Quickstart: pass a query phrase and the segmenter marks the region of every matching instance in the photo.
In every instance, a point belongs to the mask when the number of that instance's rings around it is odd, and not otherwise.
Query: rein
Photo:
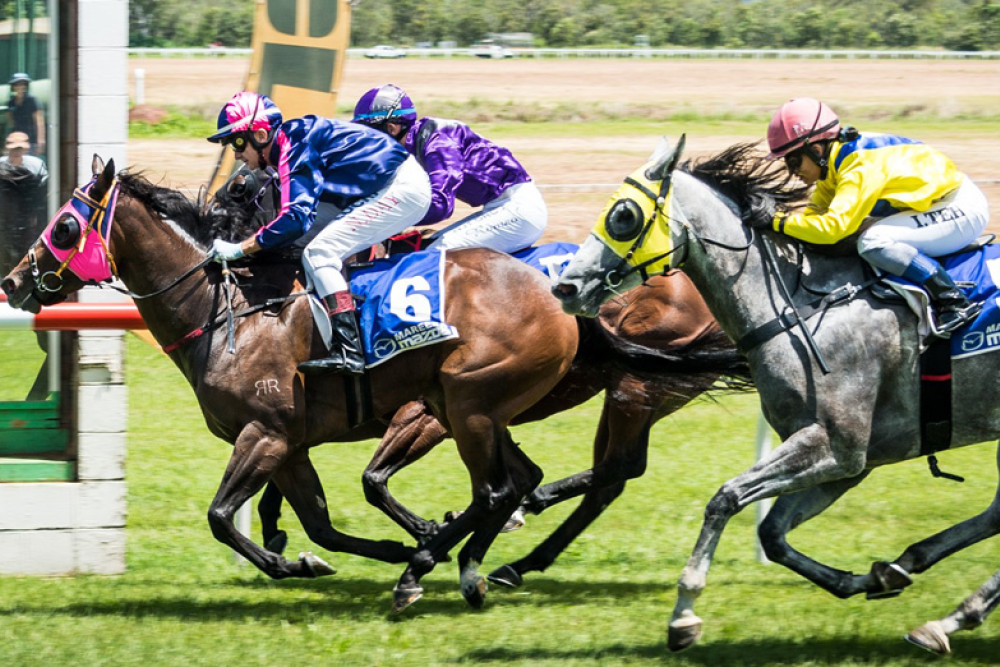
[[[226,313],[209,320],[201,326],[196,328],[176,341],[162,347],[164,353],[169,354],[195,339],[218,328],[224,324],[228,324],[230,328],[229,345],[233,346],[232,331],[233,321],[237,318],[242,318],[281,304],[294,300],[300,297],[307,296],[308,292],[295,292],[285,296],[272,298],[243,310],[233,313],[231,301],[227,303]],[[235,346],[228,351],[235,354]]]

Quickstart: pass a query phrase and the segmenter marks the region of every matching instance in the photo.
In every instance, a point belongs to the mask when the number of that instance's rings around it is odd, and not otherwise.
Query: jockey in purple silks
[[[509,253],[531,246],[542,236],[548,221],[547,207],[535,183],[509,150],[484,139],[461,122],[428,117],[418,118],[412,99],[398,86],[387,84],[370,90],[361,97],[355,108],[353,121],[383,131],[403,144],[427,171],[431,182],[432,198],[430,209],[418,225],[430,225],[449,218],[453,214],[456,200],[481,209],[436,233],[429,248],[450,249],[469,247],[486,247]]]
[[[220,110],[216,133],[207,139],[230,146],[251,169],[275,168],[279,180],[280,207],[276,217],[250,237],[234,244],[217,238],[209,254],[218,261],[232,261],[258,251],[290,245],[308,234],[311,238],[303,249],[302,264],[327,308],[336,347],[328,358],[307,361],[298,366],[303,373],[333,372],[356,374],[364,373],[364,355],[349,287],[342,273],[343,259],[419,222],[426,214],[432,198],[427,174],[412,156],[384,134],[356,124],[312,116],[283,121],[281,111],[267,96],[241,91]]]

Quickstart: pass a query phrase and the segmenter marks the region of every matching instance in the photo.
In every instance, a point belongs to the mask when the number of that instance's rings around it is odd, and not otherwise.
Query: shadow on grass
[[[598,662],[633,662],[643,660],[662,660],[673,665],[704,665],[708,667],[754,667],[768,665],[825,665],[905,663],[910,664],[941,664],[940,658],[907,643],[900,637],[896,642],[880,639],[829,639],[795,642],[777,639],[707,642],[680,654],[673,654],[667,650],[665,640],[652,644],[615,644],[603,646],[600,650],[582,648],[562,650],[534,647],[519,649],[500,647],[473,649],[462,655],[462,661],[479,664],[519,662],[549,662],[591,660]],[[976,638],[974,634],[953,636],[954,658],[964,664],[996,665],[1000,651],[1000,638]]]

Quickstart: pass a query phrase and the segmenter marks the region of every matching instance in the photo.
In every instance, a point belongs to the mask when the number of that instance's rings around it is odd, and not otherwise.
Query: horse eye
[[[643,212],[641,208],[633,199],[621,199],[614,204],[606,215],[605,227],[609,236],[616,241],[628,241],[637,237],[642,229],[643,219]]]
[[[60,218],[53,227],[51,235],[51,241],[53,246],[60,250],[67,250],[73,247],[79,240],[81,231],[79,223],[73,216],[65,215]]]

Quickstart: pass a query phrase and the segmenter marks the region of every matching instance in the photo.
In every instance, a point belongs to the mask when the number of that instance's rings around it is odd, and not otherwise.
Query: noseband
[[[56,215],[42,234],[42,240],[56,258],[65,251],[65,256],[56,270],[40,273],[34,248],[28,251],[30,271],[37,290],[41,293],[55,293],[60,291],[64,284],[63,272],[68,269],[86,283],[96,283],[117,276],[117,267],[107,242],[109,236],[121,183],[115,178],[111,186],[99,202],[88,194],[97,179],[82,188],[76,188],[71,198]],[[53,228],[67,215],[78,225],[79,238],[67,246],[52,240]],[[94,269],[85,265],[90,260],[100,265],[100,260],[93,260],[85,255],[85,251],[93,252],[97,245],[89,243],[92,233],[103,253],[102,261],[106,263],[106,269],[102,267],[100,278],[87,274]],[[72,266],[75,258],[82,268]]]

